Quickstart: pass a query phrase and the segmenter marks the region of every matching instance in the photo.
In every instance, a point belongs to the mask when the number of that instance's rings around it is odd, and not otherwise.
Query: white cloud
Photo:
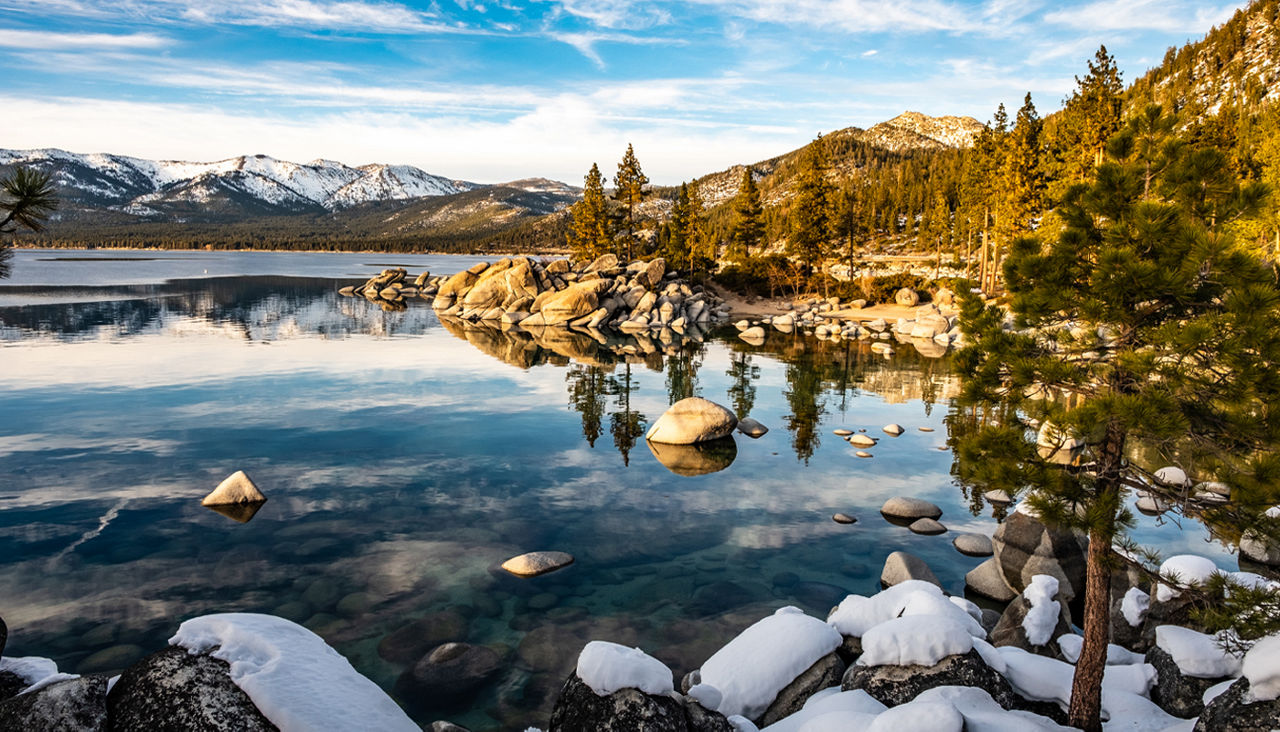
[[[144,33],[137,33],[124,35],[101,33],[69,33],[7,29],[0,29],[0,47],[40,50],[83,49],[147,49],[158,48],[170,45],[171,40],[162,36]]]
[[[615,33],[583,32],[568,32],[548,31],[547,36],[551,39],[568,44],[577,50],[585,57],[590,60],[599,68],[603,69],[605,64],[602,58],[595,49],[597,43],[620,43],[636,45],[685,45],[682,40],[637,36]]]
[[[1169,32],[1202,33],[1230,18],[1236,8],[1236,3],[1209,7],[1197,6],[1163,0],[1100,0],[1084,6],[1059,10],[1045,14],[1044,22],[1089,31],[1122,30],[1151,30]]]
[[[875,49],[870,49],[865,51],[861,54],[862,57],[867,58],[874,56],[879,52]]]
[[[599,27],[615,29],[640,29],[668,23],[671,19],[670,13],[651,0],[559,0],[558,7],[570,15],[584,19]]]

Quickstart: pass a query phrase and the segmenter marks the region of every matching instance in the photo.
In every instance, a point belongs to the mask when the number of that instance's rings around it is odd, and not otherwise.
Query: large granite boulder
[[[1017,595],[1007,584],[996,560],[992,557],[983,562],[965,575],[966,588],[976,594],[998,602],[1008,602],[1014,599]]]
[[[881,582],[883,586],[890,587],[909,580],[920,580],[941,587],[941,582],[923,559],[909,553],[901,551],[895,551],[888,555],[883,566],[881,576]]]
[[[542,301],[538,311],[542,316],[544,325],[561,325],[590,314],[599,308],[599,293],[610,286],[611,280],[593,280],[574,284]]]
[[[9,671],[0,671],[0,703],[18,695],[22,690],[28,686],[27,682],[21,677]]]
[[[646,439],[652,442],[675,444],[692,444],[722,438],[730,435],[737,424],[737,419],[733,412],[724,407],[699,397],[690,397],[676,402],[654,422],[646,434]]]
[[[1050,528],[1037,518],[1019,510],[1011,513],[997,529],[992,537],[994,555],[1006,583],[1017,592],[1023,591],[1035,575],[1045,574],[1058,579],[1060,597],[1067,602],[1078,596],[1083,597],[1086,574],[1085,547],[1088,541],[1071,531]]]
[[[947,686],[963,686],[983,689],[1004,708],[1010,708],[1015,700],[1014,692],[1005,678],[985,664],[977,650],[972,650],[967,653],[947,656],[932,666],[911,665],[849,666],[840,684],[845,691],[860,689],[887,706],[893,707],[910,701],[926,690]]]
[[[474,273],[469,270],[465,270],[450,277],[442,283],[437,291],[435,303],[440,303],[446,301],[450,303],[455,299],[466,295],[479,279],[478,274]]]
[[[834,651],[820,659],[780,691],[758,722],[759,727],[770,725],[800,710],[811,696],[819,691],[840,684],[846,669],[846,665],[837,652]]]
[[[548,732],[687,732],[688,726],[683,704],[672,696],[649,695],[635,688],[624,688],[605,696],[598,695],[573,672],[566,682],[555,702],[549,723]]]
[[[1280,700],[1252,701],[1248,694],[1250,683],[1248,679],[1242,678],[1234,683],[1205,706],[1194,726],[1194,732],[1274,732],[1280,725]]]
[[[171,647],[147,656],[124,671],[105,699],[112,732],[182,732],[188,730],[211,732],[258,732],[278,729],[257,708],[247,694],[231,680],[229,663],[206,655],[189,653],[185,648]]]
[[[52,732],[102,732],[107,730],[107,677],[100,675],[78,677],[52,683],[37,690],[13,697],[0,703],[0,730]]]

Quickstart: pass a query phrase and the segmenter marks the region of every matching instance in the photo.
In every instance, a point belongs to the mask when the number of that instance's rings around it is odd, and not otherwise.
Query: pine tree
[[[1143,199],[1146,159],[1131,137],[1120,135],[1107,147],[1112,159],[1096,167],[1094,181],[1069,189],[1058,211],[1066,227],[1054,240],[1018,239],[1003,269],[1019,331],[1003,330],[1004,311],[969,296],[963,303],[962,325],[971,343],[956,356],[964,381],[960,404],[983,410],[988,422],[959,441],[957,473],[970,485],[1018,490],[1031,485],[1024,500],[1048,523],[1085,532],[1089,539],[1083,620],[1084,644],[1075,672],[1069,714],[1071,726],[1100,731],[1101,686],[1109,629],[1109,582],[1116,556],[1112,549],[1132,520],[1124,501],[1131,487],[1153,488],[1152,475],[1130,460],[1129,449],[1139,443],[1169,462],[1179,461],[1200,478],[1221,480],[1233,486],[1232,509],[1218,518],[1276,533],[1277,527],[1263,512],[1279,498],[1274,479],[1280,464],[1274,449],[1280,437],[1280,382],[1273,366],[1280,358],[1280,289],[1264,265],[1214,228],[1257,205],[1260,189],[1222,181],[1215,171],[1227,168],[1221,153],[1200,161],[1190,150],[1154,181]],[[1063,465],[1058,450],[1038,448],[1033,424],[1052,424],[1052,431],[1081,439],[1084,451]]]
[[[1114,59],[1103,44],[1096,53],[1094,60],[1088,62],[1088,73],[1084,78],[1076,77],[1077,89],[1066,101],[1057,128],[1057,139],[1062,166],[1055,177],[1067,183],[1082,181],[1090,177],[1094,168],[1102,162],[1106,141],[1120,129],[1123,86],[1120,73]]]
[[[794,186],[794,192],[788,218],[788,254],[800,261],[804,276],[808,278],[825,257],[831,235],[831,202],[833,194],[833,187],[827,178],[827,164],[823,140],[820,134],[804,151]]]
[[[670,267],[680,270],[690,270],[691,256],[691,246],[689,241],[690,223],[692,215],[688,183],[682,182],[666,229],[667,233],[664,250],[664,258]]]
[[[730,234],[729,258],[734,261],[744,261],[750,257],[753,249],[762,243],[764,236],[763,211],[758,188],[754,180],[752,168],[747,167],[738,193],[734,200],[734,209],[735,219]]]
[[[17,167],[0,181],[0,209],[5,215],[0,221],[0,235],[15,233],[20,227],[36,232],[41,231],[50,214],[58,207],[58,199],[54,187],[51,174],[39,172],[25,167]],[[12,249],[6,242],[0,242],[0,279],[8,278],[12,271]]]
[[[950,223],[951,213],[945,197],[941,190],[936,190],[932,197],[932,203],[922,222],[918,241],[921,246],[932,246],[935,251],[935,279],[939,276],[943,240],[948,237],[951,227]]]
[[[570,228],[566,235],[568,245],[578,259],[591,260],[613,249],[613,224],[608,214],[603,185],[603,180],[597,165],[593,163],[592,167],[585,177],[583,198],[572,206],[570,210],[572,221]]]
[[[623,159],[618,165],[617,173],[614,179],[615,189],[615,198],[624,206],[626,226],[626,257],[629,262],[633,255],[633,245],[635,241],[636,219],[636,208],[642,200],[644,193],[644,187],[650,182],[642,171],[631,144],[629,143]]]

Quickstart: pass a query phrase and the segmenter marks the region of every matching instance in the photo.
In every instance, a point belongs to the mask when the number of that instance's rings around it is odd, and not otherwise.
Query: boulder
[[[839,511],[832,516],[832,520],[841,524],[855,524],[857,519],[853,516]]]
[[[768,432],[768,428],[757,420],[749,417],[746,417],[739,420],[737,426],[738,431],[752,438],[759,438]]]
[[[734,732],[738,729],[732,724],[720,713],[706,709],[694,699],[686,696],[683,701],[688,732]]]
[[[573,563],[574,559],[572,555],[564,552],[554,551],[534,551],[517,556],[503,562],[501,568],[517,576],[528,577],[536,576],[560,569]]]
[[[646,439],[652,442],[672,444],[693,444],[729,436],[737,424],[737,418],[729,409],[699,397],[691,397],[678,401],[659,417],[646,433]]]
[[[446,300],[451,301],[463,297],[475,284],[479,280],[478,273],[474,273],[469,270],[465,270],[450,277],[441,284],[436,294],[436,304]]]
[[[930,518],[921,518],[912,522],[908,528],[914,533],[925,535],[937,535],[948,532],[946,527],[934,519]]]
[[[29,685],[24,678],[10,671],[0,671],[0,703],[16,696]]]
[[[573,285],[551,296],[541,303],[539,311],[546,325],[559,325],[590,314],[598,308],[598,292],[600,288],[600,281],[591,281]]]
[[[1158,646],[1153,646],[1146,652],[1145,661],[1156,669],[1156,679],[1150,691],[1151,700],[1173,716],[1184,718],[1196,717],[1204,711],[1203,695],[1207,689],[1225,680],[1230,677],[1210,678],[1199,678],[1184,674],[1170,654]]]
[[[665,266],[665,260],[661,258],[655,258],[646,265],[645,270],[636,275],[637,283],[650,289],[656,288],[662,281],[666,271]]]
[[[994,489],[985,492],[982,497],[989,503],[999,505],[1006,505],[1012,503],[1012,498],[1009,493],[1002,489]]]
[[[478,691],[503,671],[502,657],[492,648],[457,642],[451,642],[438,646],[402,674],[396,685],[399,694],[418,706],[438,710],[464,709]]]
[[[873,666],[851,665],[842,679],[841,688],[846,691],[860,689],[887,706],[893,707],[909,702],[921,693],[930,689],[947,686],[975,687],[985,691],[1004,708],[1010,708],[1015,702],[1014,692],[1006,680],[983,661],[977,650],[972,650],[967,653],[947,656],[932,666],[908,665],[903,666],[889,665]]]
[[[202,505],[209,506],[262,503],[266,501],[266,497],[261,492],[249,476],[243,471],[238,470],[224,480],[209,494],[201,501]]]
[[[992,556],[993,550],[991,539],[984,534],[970,533],[964,533],[956,536],[953,540],[953,546],[961,553],[967,556],[980,557]]]
[[[1194,726],[1194,732],[1274,732],[1280,719],[1280,700],[1253,701],[1249,694],[1250,682],[1244,677],[1234,683],[1205,706]]]
[[[612,253],[606,253],[596,258],[596,259],[584,268],[584,273],[599,272],[616,268],[618,265],[618,257]]]
[[[846,669],[846,665],[837,652],[833,651],[816,662],[780,691],[758,722],[758,726],[764,727],[780,720],[800,710],[808,699],[816,692],[840,684]]]
[[[896,437],[902,434],[904,430],[901,426],[895,423],[891,423],[883,427],[884,432],[892,436]]]
[[[0,730],[52,732],[99,732],[107,730],[107,676],[96,675],[72,678],[52,683],[37,690],[13,697],[0,703]]]
[[[915,520],[921,518],[927,518],[938,519],[942,514],[942,510],[933,503],[917,498],[899,496],[892,498],[885,502],[880,511],[883,515],[890,518]]]
[[[913,307],[919,304],[919,296],[916,291],[908,287],[904,287],[897,291],[894,297],[895,303],[901,306]]]
[[[766,333],[763,327],[759,326],[753,326],[739,333],[739,337],[743,340],[753,343],[762,343],[766,337]]]
[[[1087,540],[1070,531],[1049,528],[1038,519],[1019,509],[1011,513],[995,531],[992,540],[995,558],[1007,584],[1016,592],[1021,592],[1036,574],[1046,574],[1059,579],[1059,595],[1066,601],[1083,594],[1085,586],[1085,547]]]
[[[0,656],[3,656],[3,652],[7,641],[7,626],[3,620],[3,618],[0,618]]]
[[[923,560],[916,556],[902,551],[895,551],[888,555],[883,566],[881,576],[881,583],[887,587],[895,585],[908,580],[922,580],[941,587],[941,582]]]
[[[1006,583],[998,565],[993,557],[982,563],[965,575],[966,588],[980,596],[1000,602],[1008,602],[1014,599],[1017,595]]]
[[[1280,546],[1267,540],[1252,530],[1247,530],[1239,543],[1240,554],[1250,560],[1268,566],[1280,566]]]
[[[192,654],[180,647],[170,647],[147,656],[123,672],[107,696],[106,703],[112,732],[148,732],[166,730],[198,730],[234,732],[252,732],[277,729],[253,703],[249,696],[231,679],[229,663],[203,654]]]
[[[865,434],[854,434],[849,436],[848,440],[850,444],[859,447],[874,447],[877,443],[875,439]]]
[[[683,704],[672,695],[650,695],[633,688],[624,688],[605,696],[598,695],[575,674],[571,674],[556,699],[549,722],[548,732],[686,732],[688,725]]]

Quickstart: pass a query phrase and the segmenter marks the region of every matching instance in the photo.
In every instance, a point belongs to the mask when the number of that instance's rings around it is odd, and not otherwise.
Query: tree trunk
[[[1084,640],[1073,678],[1069,712],[1069,725],[1088,732],[1101,732],[1101,703],[1102,681],[1106,665],[1107,645],[1109,641],[1109,614],[1110,572],[1107,561],[1110,550],[1111,538],[1106,532],[1090,531],[1087,558],[1087,576],[1083,618]]]

